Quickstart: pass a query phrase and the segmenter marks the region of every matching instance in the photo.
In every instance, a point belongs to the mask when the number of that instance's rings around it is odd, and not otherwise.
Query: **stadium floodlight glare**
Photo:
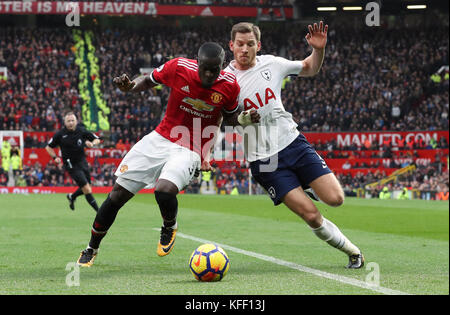
[[[345,11],[359,11],[364,9],[360,6],[344,6],[342,9]]]
[[[317,11],[336,11],[337,9],[337,7],[317,7]]]
[[[427,6],[425,5],[407,5],[407,9],[426,9]]]

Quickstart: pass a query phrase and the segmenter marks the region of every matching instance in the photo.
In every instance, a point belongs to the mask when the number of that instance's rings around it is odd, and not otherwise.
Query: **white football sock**
[[[326,242],[330,245],[344,252],[348,255],[357,255],[361,253],[358,247],[357,247],[347,239],[335,224],[323,217],[323,221],[322,226],[318,228],[312,229],[313,233],[322,240]]]

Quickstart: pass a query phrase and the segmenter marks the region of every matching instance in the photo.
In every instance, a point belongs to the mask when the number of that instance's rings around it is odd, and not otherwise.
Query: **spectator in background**
[[[402,190],[402,191],[397,197],[397,199],[402,200],[408,200],[409,198],[408,188],[404,187]]]
[[[126,150],[127,148],[128,147],[124,144],[122,139],[119,139],[116,144],[115,147],[116,149],[121,150]]]
[[[10,162],[14,175],[15,175],[20,172],[23,168],[22,163],[22,158],[21,158],[19,149],[16,147],[14,147],[11,151],[11,155]]]
[[[402,136],[401,135],[397,142],[397,145],[399,150],[403,150],[405,147],[405,138]]]
[[[343,165],[342,164],[342,169],[345,170],[351,169],[352,165],[350,164],[348,160],[347,159]]]
[[[383,187],[382,191],[379,194],[379,199],[390,199],[391,197],[391,192],[390,192],[388,187]]]
[[[363,148],[367,149],[365,150],[370,150],[372,146],[372,144],[369,138],[370,137],[367,137],[364,142]]]
[[[216,182],[217,192],[219,194],[224,194],[226,193],[226,189],[225,186],[227,182],[226,177],[225,179],[224,175],[218,175],[218,178]]]
[[[1,144],[1,149],[2,167],[5,171],[8,171],[10,167],[11,147],[12,149],[11,143],[5,139],[3,139],[3,141]]]
[[[7,186],[9,178],[8,173],[9,172],[6,172],[1,166],[0,168],[0,186]]]

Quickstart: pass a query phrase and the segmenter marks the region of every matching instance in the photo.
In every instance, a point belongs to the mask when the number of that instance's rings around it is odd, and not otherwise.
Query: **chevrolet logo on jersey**
[[[211,105],[208,104],[202,100],[198,99],[193,99],[189,97],[185,97],[182,101],[190,105],[195,109],[199,111],[213,111],[215,107]]]

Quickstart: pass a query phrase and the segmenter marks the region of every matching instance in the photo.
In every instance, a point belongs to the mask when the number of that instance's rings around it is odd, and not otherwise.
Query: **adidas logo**
[[[214,14],[210,8],[211,7],[206,7],[201,13],[200,15],[203,16],[214,16]]]
[[[181,90],[185,92],[190,93],[189,86],[187,85],[181,88]]]

